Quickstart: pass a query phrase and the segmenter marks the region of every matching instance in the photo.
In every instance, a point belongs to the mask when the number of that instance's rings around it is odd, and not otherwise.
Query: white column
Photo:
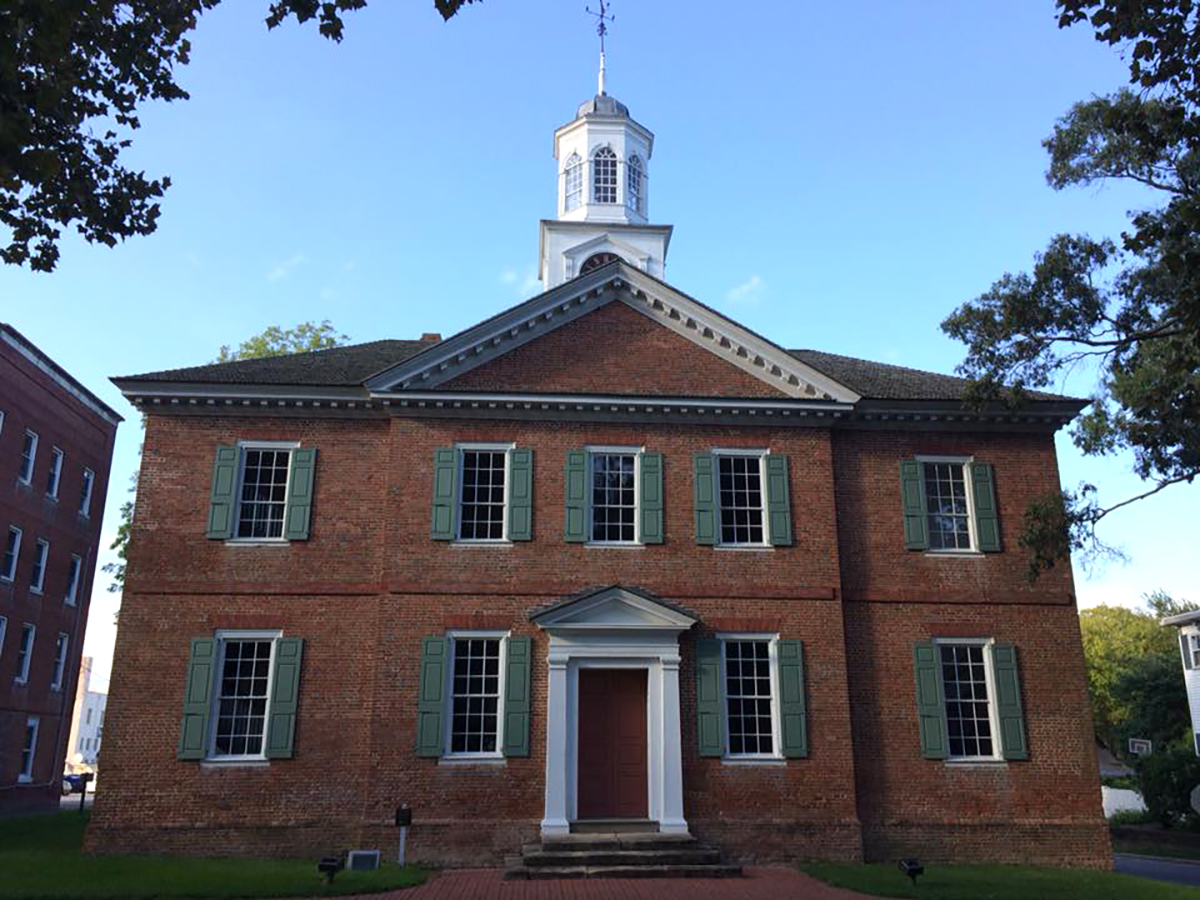
[[[548,661],[549,665],[547,692],[545,803],[544,817],[541,823],[542,836],[559,836],[569,834],[569,822],[567,816],[567,716],[568,696],[567,657],[551,655]]]
[[[679,673],[680,656],[665,656],[661,657],[662,699],[663,760],[662,783],[662,806],[659,827],[661,833],[672,834],[688,833],[688,827],[683,813],[682,764]]]

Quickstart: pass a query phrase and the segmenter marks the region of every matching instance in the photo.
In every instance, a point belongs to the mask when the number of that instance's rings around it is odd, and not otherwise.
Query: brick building
[[[87,843],[101,853],[152,847],[182,853],[311,855],[333,847],[390,848],[396,806],[412,807],[414,857],[451,865],[505,857],[527,842],[618,818],[666,834],[694,833],[739,859],[888,859],[896,856],[1109,865],[1070,570],[1058,569],[1029,587],[1015,537],[1027,502],[1059,486],[1053,436],[1084,404],[1040,394],[1020,409],[966,409],[961,379],[775,344],[662,281],[671,228],[647,223],[651,134],[603,92],[555,135],[560,215],[542,224],[542,294],[445,340],[386,340],[289,357],[207,366],[114,379],[148,421],[105,740],[104,777]]]
[[[114,440],[120,417],[10,325],[0,323],[0,520],[0,706],[0,815],[57,807],[84,636]]]

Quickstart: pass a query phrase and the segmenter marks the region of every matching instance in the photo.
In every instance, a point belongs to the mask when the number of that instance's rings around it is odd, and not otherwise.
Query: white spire
[[[600,61],[598,81],[598,92],[601,96],[606,94],[605,83],[605,55],[602,49],[600,56]]]

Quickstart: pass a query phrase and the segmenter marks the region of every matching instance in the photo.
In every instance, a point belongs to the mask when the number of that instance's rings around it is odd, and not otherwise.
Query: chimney
[[[420,340],[423,342],[439,342],[443,339],[440,333],[427,332],[422,334]]]

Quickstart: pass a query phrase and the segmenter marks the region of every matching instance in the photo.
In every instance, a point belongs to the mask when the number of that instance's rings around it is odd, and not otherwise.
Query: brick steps
[[[548,839],[539,844],[524,845],[521,857],[512,857],[506,860],[505,878],[537,880],[552,879],[639,878],[724,878],[741,876],[741,866],[722,863],[719,849],[703,844],[690,835],[663,835],[656,833],[587,833]]]

